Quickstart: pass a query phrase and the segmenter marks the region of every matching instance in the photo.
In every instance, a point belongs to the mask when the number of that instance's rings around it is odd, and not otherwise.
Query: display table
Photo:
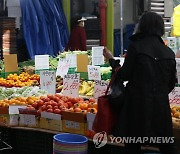
[[[18,127],[0,127],[1,136],[1,140],[7,143],[13,147],[13,149],[11,150],[4,150],[3,153],[14,154],[36,154],[34,153],[43,154],[51,154],[53,150],[53,138],[54,134],[58,134],[63,132],[61,132],[48,130],[36,128]],[[95,147],[93,142],[92,139],[89,139],[88,146],[88,152],[89,154],[94,153],[92,154],[117,153],[121,153],[123,154],[124,148],[124,144],[119,144],[109,143],[107,144],[103,147],[98,149],[96,148]],[[176,142],[178,149],[180,146],[180,130],[178,129],[174,129],[174,134],[176,137]],[[154,151],[158,152],[158,149],[153,147],[142,147],[142,151],[146,151],[150,152]]]

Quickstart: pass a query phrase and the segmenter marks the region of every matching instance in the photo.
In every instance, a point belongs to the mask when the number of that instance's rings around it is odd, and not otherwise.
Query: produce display
[[[9,87],[19,87],[28,86],[35,85],[39,85],[40,77],[40,76],[35,74],[31,75],[27,74],[29,73],[24,73],[24,72],[19,75],[15,74],[9,74],[7,78],[6,79],[2,78],[0,78],[0,86]]]
[[[33,87],[30,87],[26,86],[24,87],[19,88],[15,87],[11,88],[0,87],[0,100],[7,99],[9,99],[17,97],[23,97],[34,96],[38,97],[39,96],[46,95],[47,93],[46,91],[42,90],[38,87],[37,86]]]
[[[94,82],[92,81],[87,81],[83,80],[85,81],[81,80],[79,88],[79,93],[80,95],[93,96],[94,92]]]
[[[36,101],[30,105],[28,105],[29,110],[30,109],[34,109],[37,110],[39,114],[43,111],[59,114],[61,114],[61,111],[77,112],[85,114],[88,112],[91,113],[97,113],[97,103],[93,98],[87,99],[89,100],[84,100],[84,99],[80,97],[78,98],[73,98],[66,96],[65,96],[58,94],[52,95],[48,94],[47,97],[43,96],[41,96],[39,100]]]
[[[35,101],[39,100],[39,97],[31,96],[30,96],[26,98],[24,97],[18,97],[14,98],[7,100],[9,99],[0,100],[0,107],[4,107],[7,108],[11,105],[30,105],[34,103]]]
[[[98,106],[97,102],[93,97],[94,93],[95,81],[88,80],[83,73],[88,73],[86,72],[82,72],[82,77],[80,73],[79,93],[79,97],[75,98],[63,95],[63,78],[60,76],[56,76],[56,94],[49,94],[45,91],[40,89],[40,75],[38,75],[40,70],[35,70],[35,65],[34,60],[29,60],[18,64],[19,69],[17,73],[11,73],[5,77],[2,76],[4,71],[4,66],[3,61],[0,61],[0,69],[1,73],[0,84],[0,108],[1,112],[4,109],[8,111],[9,106],[13,106],[12,107],[21,105],[26,106],[25,114],[35,113],[35,120],[38,124],[36,126],[43,129],[46,129],[62,131],[63,126],[67,121],[67,126],[72,129],[72,133],[76,133],[77,122],[80,127],[84,125],[83,130],[81,127],[81,133],[90,138],[94,137],[95,133],[90,127],[98,110]],[[60,53],[55,57],[49,57],[49,62],[50,70],[56,70],[57,68],[59,59],[63,59],[69,54],[88,54],[89,60],[89,64],[91,64],[91,51],[72,51]],[[180,98],[170,99],[171,115],[172,115],[173,127],[180,129]],[[100,66],[101,80],[109,81],[111,77],[112,68],[107,64]],[[5,120],[7,124],[10,120],[10,112],[9,115],[4,115],[0,112],[0,125],[4,124]],[[68,73],[71,74],[77,72],[75,67],[73,68],[69,68]],[[77,116],[79,116],[83,117],[80,123],[79,119],[71,120]],[[65,119],[64,113],[68,114],[68,118]],[[20,119],[20,115],[24,112],[19,112],[18,118]],[[68,119],[70,114],[72,119]],[[48,117],[43,117],[44,115],[48,115]],[[90,115],[92,119],[88,119]],[[45,124],[41,127],[40,124]],[[18,72],[22,72],[20,74]],[[99,87],[95,88],[98,89]],[[61,117],[62,119],[58,118]]]

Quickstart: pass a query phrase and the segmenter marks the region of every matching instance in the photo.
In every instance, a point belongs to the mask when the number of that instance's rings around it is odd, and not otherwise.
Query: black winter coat
[[[117,125],[114,131],[114,135],[117,136],[144,137],[142,136],[156,136],[161,137],[172,136],[172,125],[171,112],[170,108],[168,95],[170,91],[174,88],[176,81],[176,66],[175,55],[171,49],[164,45],[163,41],[160,37],[156,36],[148,36],[140,34],[132,36],[132,42],[128,49],[124,64],[119,72],[118,71],[119,78],[123,79],[123,81],[128,81],[126,88],[126,95],[125,102],[123,107],[120,111],[119,118]],[[114,69],[118,63],[111,59],[110,64]]]

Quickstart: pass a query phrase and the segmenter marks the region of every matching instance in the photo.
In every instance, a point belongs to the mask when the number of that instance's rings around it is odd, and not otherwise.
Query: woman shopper
[[[84,28],[84,24],[86,23],[83,23],[87,20],[84,17],[79,16],[75,17],[73,23],[74,21],[72,28],[73,26],[68,43],[66,46],[65,51],[69,51],[68,50],[72,51],[76,50],[87,51],[86,44],[86,33]]]
[[[176,66],[175,55],[172,50],[165,45],[161,37],[164,33],[164,22],[161,16],[153,12],[145,12],[142,16],[139,22],[138,30],[135,35],[131,37],[132,42],[129,47],[124,63],[122,67],[118,73],[118,77],[124,81],[128,81],[126,87],[125,100],[124,104],[122,108],[119,112],[119,117],[115,128],[113,134],[114,136],[135,138],[135,139],[147,137],[148,141],[142,142],[145,140],[129,140],[128,143],[125,143],[125,150],[127,154],[141,154],[141,144],[151,144],[150,137],[159,137],[164,138],[170,137],[172,141],[171,143],[163,144],[162,140],[154,141],[156,145],[160,150],[161,153],[166,154],[176,154],[178,153],[174,145],[173,141],[172,125],[171,112],[168,95],[172,90],[175,86],[176,80]],[[105,48],[103,55],[108,59],[113,69],[115,69],[119,64],[113,57],[109,50]]]

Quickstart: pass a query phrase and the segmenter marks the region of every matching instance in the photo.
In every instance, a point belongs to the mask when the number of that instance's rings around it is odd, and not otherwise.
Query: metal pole
[[[123,0],[120,0],[120,20],[121,24],[120,22],[121,26],[121,27],[120,31],[121,29],[120,34],[120,39],[121,43],[120,41],[121,45],[121,55],[120,55],[122,58],[123,54]]]

